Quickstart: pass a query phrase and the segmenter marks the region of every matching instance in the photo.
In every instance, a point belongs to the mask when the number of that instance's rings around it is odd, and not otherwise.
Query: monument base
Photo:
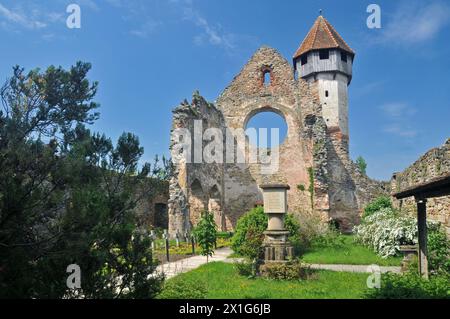
[[[289,232],[287,231],[279,231],[274,230],[270,231],[265,231],[264,250],[264,263],[279,262],[287,262],[293,258],[293,248],[287,239]]]

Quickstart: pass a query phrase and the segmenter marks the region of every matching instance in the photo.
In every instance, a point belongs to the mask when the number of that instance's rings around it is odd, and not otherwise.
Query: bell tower
[[[352,78],[352,65],[355,57],[355,53],[325,18],[320,15],[294,55],[294,67],[299,77],[304,79],[309,82],[316,82],[318,86],[320,100],[322,107],[322,113],[329,131],[331,135],[337,136],[346,145],[348,145],[349,130],[348,127],[348,87]]]

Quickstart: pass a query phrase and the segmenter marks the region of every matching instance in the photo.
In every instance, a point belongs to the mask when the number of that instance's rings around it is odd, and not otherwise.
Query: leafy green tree
[[[213,214],[207,211],[204,211],[200,220],[198,224],[194,230],[194,235],[196,239],[198,244],[202,248],[201,254],[207,257],[207,262],[209,261],[209,257],[214,254],[214,245],[216,240],[217,232]]]
[[[93,101],[97,88],[97,82],[90,83],[86,77],[91,65],[79,62],[67,71],[61,68],[49,67],[44,73],[38,69],[25,73],[23,69],[15,66],[13,75],[2,88],[0,92],[3,107],[0,111],[0,298],[50,298],[73,297],[102,298],[152,298],[160,289],[162,278],[153,274],[156,267],[151,253],[149,239],[144,229],[140,229],[133,210],[142,197],[136,195],[136,189],[149,189],[145,194],[150,196],[153,190],[151,180],[158,177],[148,164],[138,167],[139,158],[144,154],[137,137],[129,133],[123,133],[115,146],[104,135],[93,134],[84,126],[94,122],[98,117],[98,104]],[[68,290],[66,286],[66,267],[71,264],[79,264],[82,274],[80,291]]]
[[[363,219],[385,208],[393,210],[392,202],[389,196],[380,196],[368,204],[367,205],[364,209]]]
[[[359,156],[356,160],[356,164],[361,172],[362,173],[366,175],[367,164],[365,160],[362,156]]]

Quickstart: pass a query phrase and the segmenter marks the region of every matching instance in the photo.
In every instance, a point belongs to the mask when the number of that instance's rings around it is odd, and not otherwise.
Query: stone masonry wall
[[[188,232],[196,225],[201,216],[202,212],[212,207],[216,214],[216,222],[218,222],[219,230],[223,228],[220,222],[222,218],[222,212],[219,208],[222,206],[223,198],[221,190],[222,186],[223,165],[214,163],[196,163],[195,159],[194,140],[201,141],[202,145],[200,151],[203,151],[208,141],[203,140],[203,133],[209,128],[217,128],[223,131],[223,120],[222,113],[216,108],[214,104],[207,102],[198,92],[194,92],[191,103],[185,101],[173,110],[173,123],[172,132],[176,129],[187,129],[191,134],[190,160],[186,161],[185,154],[173,147],[178,141],[174,140],[175,136],[171,133],[171,154],[174,165],[173,177],[171,178],[169,191],[170,195],[168,204],[169,218],[169,231],[172,235],[177,231],[181,234]],[[194,126],[196,121],[201,124],[200,138],[195,138]]]
[[[422,156],[414,163],[403,172],[394,174],[391,183],[392,194],[419,183],[426,182],[433,178],[450,173],[450,140],[449,138],[443,146],[432,149]],[[450,195],[444,197],[434,198],[427,200],[427,214],[428,218],[442,223],[446,229],[448,235],[450,236]],[[394,200],[395,206],[404,212],[416,215],[416,206],[414,198],[409,198],[402,200]]]
[[[235,142],[241,138],[239,133],[244,131],[250,118],[260,112],[269,111],[277,113],[285,119],[288,129],[286,138],[279,148],[279,161],[275,161],[276,157],[272,150],[270,154],[263,150],[257,150],[278,165],[275,171],[269,172],[270,166],[259,161],[255,163],[235,163],[237,155],[243,154],[248,158],[255,149],[244,136],[244,143],[237,149],[233,160],[220,164],[189,164],[173,146],[178,142],[171,136],[171,154],[174,161],[174,175],[170,183],[169,216],[169,233],[189,231],[197,222],[203,210],[208,209],[214,213],[216,222],[221,230],[233,231],[240,216],[262,202],[262,192],[258,185],[269,183],[281,183],[290,185],[288,193],[288,210],[301,220],[305,214],[317,216],[324,223],[334,218],[344,232],[349,232],[358,221],[363,205],[385,191],[383,184],[372,180],[358,171],[348,154],[348,137],[339,131],[331,130],[325,123],[318,93],[318,84],[294,78],[294,71],[288,61],[272,48],[262,47],[253,56],[219,97],[215,104],[209,103],[196,92],[191,103],[185,101],[173,111],[173,131],[178,128],[185,128],[192,132],[195,119],[203,122],[203,129],[217,127],[223,132],[223,150],[226,151],[227,129],[231,129],[230,138]],[[264,80],[267,73],[271,76],[269,84]]]

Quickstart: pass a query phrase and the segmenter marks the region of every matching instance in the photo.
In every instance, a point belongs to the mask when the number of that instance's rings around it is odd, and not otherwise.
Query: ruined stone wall
[[[217,105],[223,111],[226,126],[234,130],[245,129],[250,118],[259,112],[272,111],[282,116],[286,121],[288,129],[286,138],[279,148],[279,157],[278,168],[274,174],[267,173],[262,163],[243,165],[229,164],[225,165],[224,176],[225,215],[227,227],[234,227],[238,218],[245,212],[262,202],[262,193],[258,186],[264,183],[281,183],[290,185],[292,189],[288,193],[288,208],[290,212],[312,211],[311,201],[308,192],[300,191],[297,186],[303,185],[306,190],[309,186],[308,167],[313,167],[311,140],[302,138],[301,133],[305,121],[302,111],[303,104],[316,104],[310,109],[317,109],[318,105],[317,98],[312,96],[309,92],[310,88],[303,80],[295,81],[293,70],[288,61],[284,58],[274,49],[264,47],[259,49],[218,99]],[[270,73],[270,83],[264,83],[264,73]],[[254,146],[247,144],[246,149],[242,151],[248,154]]]
[[[222,131],[224,163],[217,164],[197,163],[186,163],[181,153],[173,147],[179,142],[171,135],[171,154],[175,164],[173,177],[170,183],[169,216],[169,233],[189,231],[198,221],[204,208],[213,211],[218,229],[231,231],[235,228],[237,220],[246,212],[262,202],[262,193],[258,185],[270,183],[280,183],[289,185],[288,198],[288,210],[301,219],[305,214],[314,215],[325,223],[332,219],[336,220],[345,232],[351,231],[353,225],[358,223],[363,205],[385,191],[383,183],[377,182],[360,173],[348,155],[348,136],[337,130],[330,129],[324,119],[318,92],[318,83],[294,78],[294,71],[288,61],[272,48],[262,47],[254,55],[219,97],[215,104],[209,103],[196,93],[191,103],[185,101],[173,111],[173,131],[179,128],[185,128],[194,133],[194,122],[199,119],[203,125],[202,130],[215,127]],[[273,111],[285,119],[288,129],[286,138],[280,146],[278,158],[273,149],[268,155],[266,150],[256,149],[242,133],[251,117],[263,111]],[[256,162],[249,162],[249,156],[256,151],[265,154],[263,158],[270,159],[270,165],[260,159]],[[230,162],[226,150],[230,139],[237,149]],[[236,163],[237,158],[242,155],[246,158],[245,163]],[[266,73],[270,73],[270,83],[264,81]],[[244,143],[235,143],[243,138]]]
[[[162,224],[167,224],[168,218],[167,210],[157,210],[161,207],[157,207],[158,204],[162,206],[167,206],[169,195],[169,184],[167,181],[154,179],[150,179],[144,186],[135,191],[136,200],[136,204],[134,211],[139,219],[140,224],[148,228],[160,227],[165,228]]]
[[[354,225],[359,225],[364,207],[371,201],[380,196],[389,194],[389,183],[371,179],[366,174],[362,173],[356,164],[350,158],[348,152],[348,138],[339,132],[328,129],[328,138],[327,142],[328,158],[330,209],[330,217],[338,222],[342,231],[347,232],[351,232]]]
[[[443,146],[432,149],[422,156],[414,163],[401,173],[395,173],[391,181],[392,193],[398,192],[404,189],[419,183],[426,182],[441,175],[450,173],[450,140],[449,138]],[[442,223],[446,228],[448,236],[450,233],[450,195],[444,197],[434,198],[427,200],[427,216],[431,219]],[[405,212],[415,216],[417,212],[416,204],[414,198],[399,200],[394,199],[395,206]]]
[[[203,211],[212,210],[216,215],[216,221],[220,229],[222,229],[221,223],[222,215],[221,207],[223,200],[222,190],[223,186],[223,165],[214,163],[206,163],[203,158],[203,151],[209,141],[203,140],[203,134],[209,128],[217,128],[223,133],[223,119],[222,114],[213,104],[208,102],[195,91],[191,103],[185,101],[173,111],[173,123],[172,132],[177,129],[187,129],[191,134],[191,144],[189,160],[186,160],[186,155],[173,147],[178,141],[174,140],[174,134],[171,134],[171,154],[174,165],[173,177],[170,182],[169,217],[169,233],[174,234],[177,230],[181,233],[188,232],[196,225]],[[198,149],[200,153],[196,151],[194,141],[203,145]],[[195,126],[197,124],[197,132]]]

